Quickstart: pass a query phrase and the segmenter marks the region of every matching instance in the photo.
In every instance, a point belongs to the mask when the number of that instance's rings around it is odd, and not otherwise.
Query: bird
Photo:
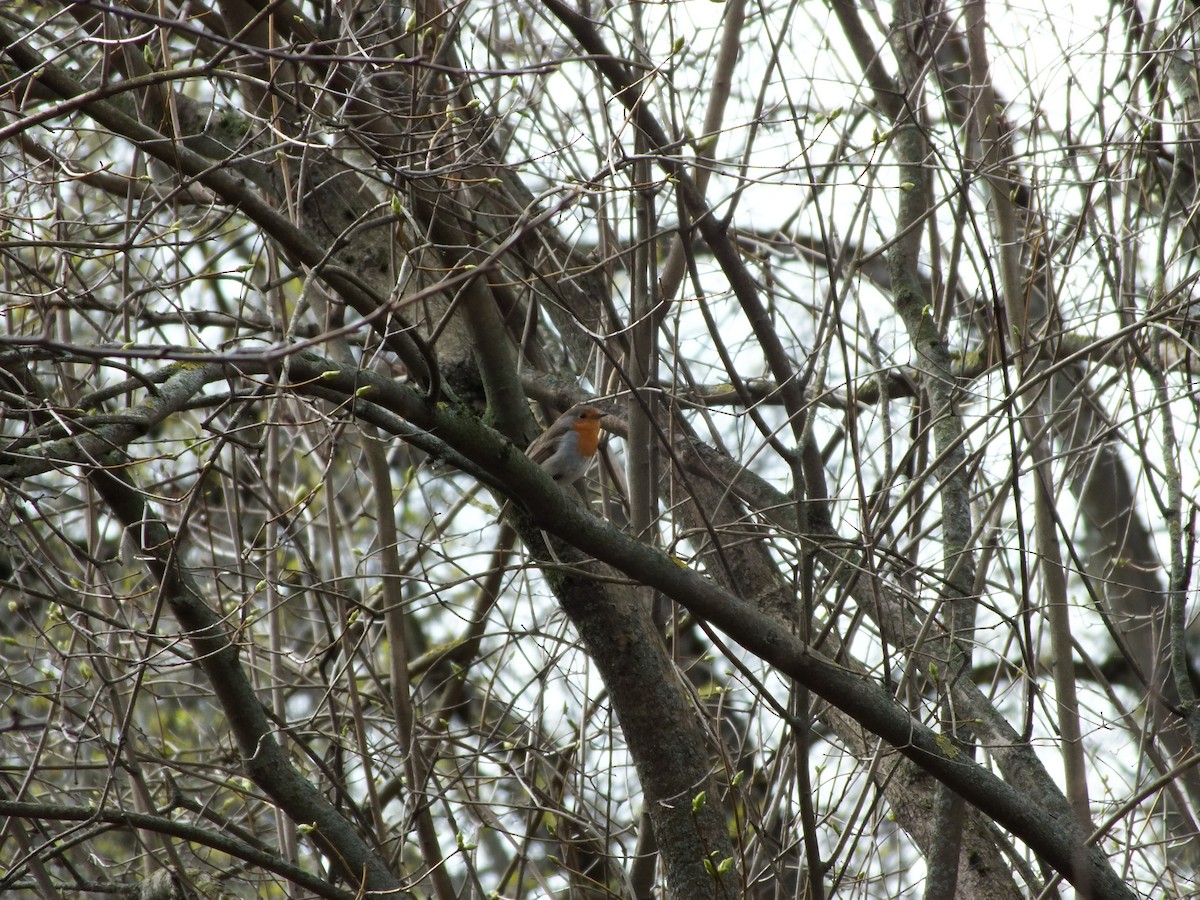
[[[547,430],[532,441],[526,451],[526,455],[533,461],[539,464],[546,473],[561,486],[573,484],[586,474],[597,452],[600,435],[600,424],[605,415],[601,410],[586,404],[579,404],[570,408],[556,419]]]

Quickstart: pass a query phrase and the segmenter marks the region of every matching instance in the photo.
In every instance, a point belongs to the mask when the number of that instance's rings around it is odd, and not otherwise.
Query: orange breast
[[[580,454],[588,458],[595,454],[598,446],[600,433],[599,418],[589,418],[578,420],[571,425],[578,436],[578,450]]]

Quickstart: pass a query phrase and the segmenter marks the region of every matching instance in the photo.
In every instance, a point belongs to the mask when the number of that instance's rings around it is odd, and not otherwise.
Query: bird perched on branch
[[[561,486],[567,486],[577,481],[585,475],[596,455],[599,444],[601,420],[605,418],[605,412],[583,403],[569,409],[561,415],[527,447],[526,455],[535,462]]]

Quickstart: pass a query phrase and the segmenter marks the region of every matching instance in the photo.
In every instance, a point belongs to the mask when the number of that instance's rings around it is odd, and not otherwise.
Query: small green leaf
[[[692,815],[696,814],[705,808],[707,801],[706,791],[701,791],[693,798],[692,805]]]

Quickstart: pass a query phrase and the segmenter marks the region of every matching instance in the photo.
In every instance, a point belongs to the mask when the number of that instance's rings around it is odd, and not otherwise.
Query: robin
[[[595,457],[599,444],[600,422],[606,415],[598,409],[582,403],[569,409],[557,418],[546,431],[533,440],[525,452],[527,456],[542,467],[559,485],[564,486],[574,483],[585,475]]]

